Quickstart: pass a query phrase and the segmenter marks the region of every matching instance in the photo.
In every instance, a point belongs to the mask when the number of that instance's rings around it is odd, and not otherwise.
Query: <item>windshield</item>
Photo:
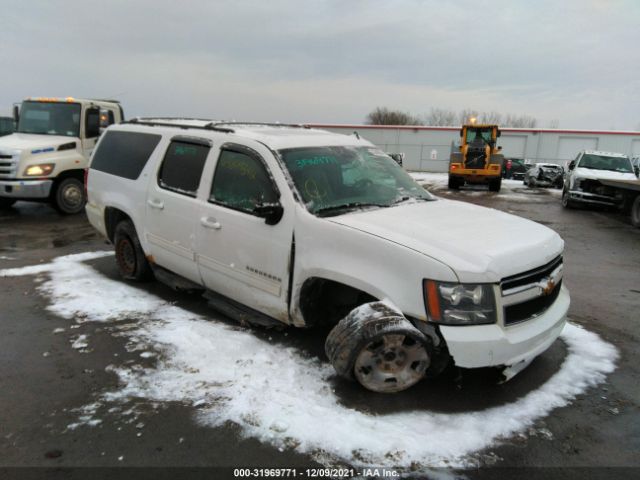
[[[605,170],[621,172],[627,172],[631,173],[633,172],[630,161],[627,157],[614,157],[602,155],[590,154],[584,154],[579,163],[578,167],[599,170]]]
[[[418,184],[388,155],[374,147],[361,147],[342,146],[338,147],[319,147],[286,149],[279,152],[292,178],[296,188],[310,212],[322,216],[334,215],[362,207],[389,207],[406,201],[433,200],[432,196]]]
[[[81,110],[80,104],[76,103],[40,102],[23,102],[21,109],[18,127],[17,131],[21,133],[56,135],[79,137]]]
[[[474,128],[468,127],[466,135],[466,142],[471,143],[475,140],[483,140],[486,144],[492,141],[492,128],[479,129],[481,128]]]

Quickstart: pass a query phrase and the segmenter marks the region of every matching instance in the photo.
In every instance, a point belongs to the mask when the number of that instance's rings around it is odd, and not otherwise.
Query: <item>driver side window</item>
[[[232,209],[253,213],[257,206],[277,202],[279,197],[269,173],[260,159],[256,156],[235,150],[223,149],[218,159],[209,200],[210,202],[226,206]]]

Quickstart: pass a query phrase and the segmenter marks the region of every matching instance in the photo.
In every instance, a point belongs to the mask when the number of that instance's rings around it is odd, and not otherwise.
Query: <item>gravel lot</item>
[[[429,474],[429,466],[446,467],[448,463],[469,478],[507,473],[506,468],[538,467],[561,468],[566,477],[598,476],[627,478],[638,474],[640,443],[638,324],[640,308],[640,231],[631,227],[626,217],[606,210],[562,210],[559,190],[529,189],[514,181],[506,181],[499,195],[472,188],[449,194],[444,175],[417,173],[416,177],[437,195],[496,208],[537,221],[557,231],[565,241],[565,280],[572,294],[571,321],[596,334],[599,343],[582,340],[582,361],[586,370],[591,359],[597,371],[600,361],[599,344],[616,346],[616,369],[571,395],[570,388],[558,387],[565,400],[523,420],[506,436],[491,436],[490,426],[515,419],[513,407],[549,388],[576,348],[561,340],[512,381],[496,386],[493,371],[455,371],[398,395],[375,395],[331,376],[323,355],[324,331],[242,329],[210,309],[198,296],[177,293],[160,284],[121,285],[111,255],[52,261],[71,254],[111,250],[81,216],[61,217],[46,205],[19,203],[12,210],[0,213],[0,271],[1,317],[0,326],[0,467],[223,467],[200,472],[210,478],[234,478],[230,467],[307,469],[331,465],[362,466],[396,465],[418,476]],[[424,450],[425,462],[408,461],[402,452],[390,451],[382,458],[355,449],[344,456],[336,445],[356,446],[375,437],[382,447],[396,434],[417,443],[443,440],[447,431],[459,436],[459,451]],[[298,415],[315,433],[324,426],[325,432],[312,438],[293,433]],[[281,404],[293,408],[288,423],[271,415],[266,407]],[[465,438],[487,431],[486,442],[478,449],[464,447]],[[258,368],[242,355],[253,348],[263,365]],[[257,417],[249,418],[238,406],[253,401]],[[123,299],[135,298],[137,310],[124,310]],[[314,422],[314,407],[323,407],[321,422]],[[416,429],[406,428],[404,421],[415,417]],[[484,418],[491,421],[476,428],[471,422]],[[17,267],[35,266],[14,276]],[[339,426],[358,418],[347,430]],[[260,397],[270,403],[260,410]],[[538,469],[527,471],[547,474],[550,470]],[[609,471],[593,467],[620,467]]]

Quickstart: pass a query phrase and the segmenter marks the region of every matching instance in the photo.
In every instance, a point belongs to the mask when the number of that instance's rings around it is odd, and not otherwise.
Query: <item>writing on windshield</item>
[[[279,152],[299,194],[310,212],[320,215],[334,215],[357,208],[372,207],[387,207],[411,200],[430,200],[434,198],[410,177],[395,161],[382,151],[372,147],[334,146],[336,147],[312,147],[285,149]]]

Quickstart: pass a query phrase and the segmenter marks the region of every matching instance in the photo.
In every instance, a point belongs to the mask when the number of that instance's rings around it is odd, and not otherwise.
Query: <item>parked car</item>
[[[564,170],[562,166],[550,163],[535,163],[524,173],[523,183],[531,188],[538,187],[552,187],[561,189],[563,185]]]
[[[508,179],[522,180],[528,168],[532,165],[528,163],[523,159],[512,158],[507,160],[503,166],[503,178]],[[509,169],[506,168],[509,160],[511,161],[511,168]]]
[[[14,132],[15,128],[14,118],[10,117],[0,117],[0,137],[8,135]]]
[[[202,289],[213,306],[243,322],[301,327],[332,326],[324,347],[337,373],[376,392],[395,392],[409,388],[429,373],[436,375],[452,360],[458,367],[499,367],[508,379],[555,342],[564,325],[570,296],[562,282],[564,242],[553,230],[515,215],[431,196],[384,152],[364,139],[304,127],[262,124],[141,119],[110,127],[98,142],[88,173],[88,202],[85,209],[92,226],[113,243],[120,276],[133,281],[154,277],[177,288]]]
[[[580,204],[601,205],[623,207],[625,202],[625,196],[621,190],[601,183],[600,180],[637,180],[630,158],[623,154],[598,151],[586,150],[580,152],[574,160],[570,162],[564,182],[562,198],[562,205],[566,208],[574,207]]]

